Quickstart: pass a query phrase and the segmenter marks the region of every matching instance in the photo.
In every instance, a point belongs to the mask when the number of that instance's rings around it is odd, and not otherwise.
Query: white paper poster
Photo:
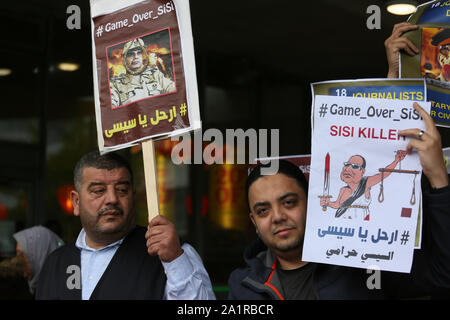
[[[443,148],[444,160],[447,170],[447,171],[450,175],[450,167],[449,163],[450,155],[450,147],[446,148]]]
[[[421,168],[418,153],[407,154],[406,149],[409,139],[398,135],[399,130],[413,128],[425,129],[425,124],[413,107],[412,101],[324,96],[315,96],[312,117],[315,125],[312,134],[312,144],[307,222],[302,260],[316,262],[363,268],[372,268],[400,272],[410,272],[412,261],[418,216],[421,206]],[[424,109],[429,113],[431,103],[419,102]]]

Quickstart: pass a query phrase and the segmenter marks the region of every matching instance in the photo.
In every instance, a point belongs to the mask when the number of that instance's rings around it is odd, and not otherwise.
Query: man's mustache
[[[122,209],[116,206],[108,206],[102,209],[98,212],[98,218],[106,214],[104,213],[111,211],[115,211],[115,213],[113,214],[122,215],[124,214]]]
[[[285,224],[281,226],[277,226],[271,229],[272,234],[275,234],[281,230],[288,229],[292,229],[296,228],[296,225],[291,223],[287,224]]]

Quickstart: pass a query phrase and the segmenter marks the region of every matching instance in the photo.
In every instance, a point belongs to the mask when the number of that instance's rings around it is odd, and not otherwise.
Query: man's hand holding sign
[[[161,261],[166,262],[170,262],[174,260],[183,254],[183,250],[181,247],[180,242],[173,223],[163,216],[158,215],[152,219],[149,223],[148,229],[145,235],[147,242],[148,253],[151,255],[158,255]]]
[[[399,58],[400,50],[404,50],[408,55],[413,56],[419,52],[416,46],[407,38],[401,36],[406,32],[417,29],[419,27],[416,25],[412,25],[406,22],[404,22],[394,25],[394,27],[391,36],[385,40],[385,46],[388,63],[389,68],[387,78],[399,78]]]
[[[161,261],[166,262],[170,262],[179,257],[183,252],[174,224],[165,217],[160,214],[157,180],[157,175],[155,158],[154,141],[151,139],[142,143],[147,198],[148,214],[148,229],[145,235],[147,242],[148,253],[151,255],[158,255]]]
[[[430,183],[433,188],[441,188],[447,186],[449,183],[447,172],[444,161],[440,135],[435,125],[433,120],[430,116],[418,103],[414,103],[414,107],[425,121],[426,131],[416,128],[403,130],[399,131],[399,135],[412,138],[407,146],[408,154],[415,150],[419,153],[420,161],[423,172],[427,177]]]

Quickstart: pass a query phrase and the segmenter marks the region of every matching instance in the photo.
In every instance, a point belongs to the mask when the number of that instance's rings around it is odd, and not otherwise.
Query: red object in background
[[[173,141],[170,139],[165,139],[163,140],[157,141],[157,143],[155,145],[155,151],[161,154],[165,155],[170,156],[173,148],[178,144],[178,141]]]
[[[445,65],[443,69],[445,80],[448,81],[450,80],[450,65]]]
[[[202,208],[201,206],[202,212],[202,216],[205,217],[208,211],[209,205],[209,200],[207,196],[203,196],[202,199]]]
[[[28,205],[27,197],[26,194],[24,194],[22,200],[22,206],[25,211],[29,210],[28,209],[27,205]]]
[[[71,191],[75,190],[74,186],[72,185],[66,185],[59,187],[57,190],[57,198],[60,205],[65,214],[69,215],[73,215],[74,210],[70,195]]]
[[[186,209],[189,216],[191,216],[193,212],[192,205],[192,197],[193,196],[190,195],[186,196],[185,203]]]
[[[0,221],[6,220],[8,217],[8,211],[7,207],[2,204],[0,204]]]
[[[208,211],[209,205],[209,200],[207,196],[202,196],[201,213],[202,216],[205,217]],[[185,204],[188,215],[191,216],[193,212],[192,197],[191,195],[187,195],[185,199]]]

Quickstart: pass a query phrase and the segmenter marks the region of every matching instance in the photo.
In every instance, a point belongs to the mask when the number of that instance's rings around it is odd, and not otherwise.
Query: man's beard
[[[293,239],[288,242],[284,243],[278,243],[274,244],[274,249],[275,249],[280,252],[284,253],[289,252],[295,250],[301,249],[303,245],[304,239],[303,237],[299,236]]]
[[[277,240],[273,237],[276,237],[275,233],[283,228],[288,227],[295,227],[295,225],[285,225],[279,226],[271,230],[272,236],[272,242],[267,241],[259,232],[259,235],[263,241],[268,247],[272,247],[272,249],[277,251],[281,253],[286,253],[294,250],[298,250],[302,248],[304,240],[304,236],[301,234],[297,234],[294,238],[290,239],[283,240]]]

